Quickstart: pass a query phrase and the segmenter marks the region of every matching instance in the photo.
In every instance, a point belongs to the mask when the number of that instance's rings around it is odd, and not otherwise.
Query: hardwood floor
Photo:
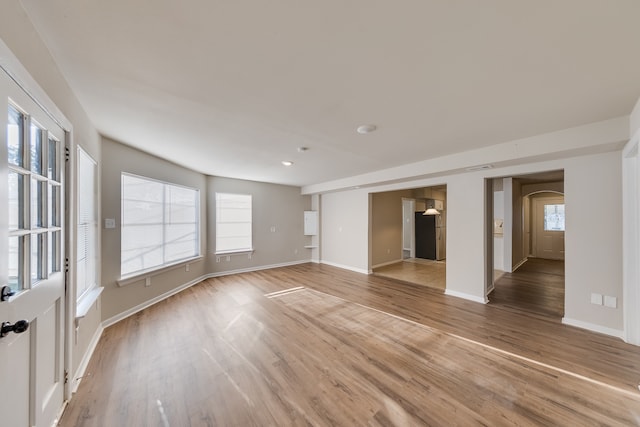
[[[415,284],[426,286],[444,291],[446,287],[446,263],[443,261],[436,261],[417,259],[408,259],[397,263],[377,268],[373,271],[375,275]]]
[[[556,320],[560,321],[564,313],[564,261],[550,260],[535,258],[530,259],[513,273],[504,273],[495,283],[495,290],[489,295],[490,305],[516,311],[526,311],[532,314],[547,316]]]
[[[211,279],[186,290],[106,329],[90,362],[86,375],[60,421],[60,426],[162,426],[363,425],[386,426],[429,425],[640,425],[640,348],[625,344],[617,339],[577,329],[523,313],[517,313],[450,297],[420,285],[397,286],[397,282],[374,276],[367,276],[324,265],[303,265]]]

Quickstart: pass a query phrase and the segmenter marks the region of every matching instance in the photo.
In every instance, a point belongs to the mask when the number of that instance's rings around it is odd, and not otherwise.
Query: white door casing
[[[533,198],[533,213],[532,217],[533,225],[533,252],[536,258],[564,260],[564,230],[545,230],[544,221],[545,214],[544,211],[546,205],[564,205],[564,196],[558,196],[556,197],[539,197]]]
[[[10,426],[51,426],[62,406],[64,397],[64,339],[65,321],[64,250],[64,157],[65,132],[0,68],[0,127],[0,166],[4,182],[0,187],[0,197],[6,210],[0,217],[0,287],[10,283],[16,292],[8,301],[0,302],[0,321],[13,323],[26,319],[31,325],[21,334],[10,332],[0,340],[0,379],[2,424]],[[9,133],[8,114],[10,104],[19,114]],[[8,162],[9,152],[21,152],[23,160]],[[8,149],[8,142],[22,140],[24,149],[20,150],[14,144]],[[21,125],[23,138],[17,132]]]

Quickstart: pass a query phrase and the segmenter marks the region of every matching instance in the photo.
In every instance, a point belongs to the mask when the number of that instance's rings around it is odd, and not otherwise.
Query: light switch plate
[[[615,308],[617,307],[617,298],[613,296],[604,296],[604,304],[606,307]]]
[[[592,304],[601,305],[603,304],[603,298],[602,294],[592,293],[591,296],[591,302]]]

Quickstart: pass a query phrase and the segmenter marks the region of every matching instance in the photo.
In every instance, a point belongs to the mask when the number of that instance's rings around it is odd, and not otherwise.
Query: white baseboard
[[[373,271],[373,269],[382,267],[394,264],[400,263],[404,260],[400,259],[396,259],[398,260],[394,260],[378,264],[372,266],[371,268]]]
[[[524,258],[524,259],[517,263],[512,269],[512,273],[514,272],[524,264],[528,261],[528,258]]]
[[[81,381],[84,376],[89,362],[95,350],[103,332],[104,328],[100,325],[99,325],[93,336],[85,353],[77,369],[72,378],[71,391],[72,394],[76,392],[79,385]]]
[[[591,323],[573,319],[565,317],[562,318],[562,323],[568,325],[584,329],[618,338],[623,339],[625,333],[621,330],[614,329]]]
[[[238,269],[226,271],[211,273],[201,276],[142,303],[125,311],[102,322],[102,327],[106,328],[136,313],[145,309],[198,283],[209,278],[218,277],[229,275],[262,270],[308,263],[311,260],[298,261],[253,267],[242,269]]]
[[[480,297],[473,295],[452,290],[448,289],[445,290],[445,295],[447,295],[465,299],[468,300],[479,303],[484,304],[488,303],[488,299],[485,297]]]
[[[231,270],[218,272],[210,273],[204,276],[205,279],[208,278],[218,277],[235,274],[257,271],[290,266],[314,262],[313,260],[301,260],[299,261],[295,261],[275,264],[259,266],[240,269]]]
[[[321,260],[321,263],[324,264],[335,267],[348,270],[359,273],[368,275],[370,272],[364,269],[362,269],[350,266],[335,263],[324,260]]]
[[[201,276],[160,295],[157,296],[138,305],[133,307],[102,322],[102,327],[106,328],[128,317],[165,299],[180,292],[185,289],[198,283],[207,278],[207,276]]]

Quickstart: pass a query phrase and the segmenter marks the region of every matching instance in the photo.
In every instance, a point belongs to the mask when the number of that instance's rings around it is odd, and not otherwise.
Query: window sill
[[[76,321],[85,317],[91,308],[98,299],[104,289],[103,287],[94,287],[84,295],[77,301],[76,306]]]
[[[130,275],[120,277],[117,281],[118,286],[121,287],[126,286],[144,279],[150,277],[167,272],[168,271],[176,269],[188,264],[194,263],[202,260],[204,257],[200,255],[195,257],[179,261],[173,264],[163,266],[153,269],[146,270],[134,273]]]
[[[226,258],[228,262],[229,261],[231,256],[242,255],[247,255],[248,259],[251,259],[254,249],[246,249],[248,250],[227,251],[217,252],[213,252],[216,257],[216,262],[220,262],[222,258]]]

